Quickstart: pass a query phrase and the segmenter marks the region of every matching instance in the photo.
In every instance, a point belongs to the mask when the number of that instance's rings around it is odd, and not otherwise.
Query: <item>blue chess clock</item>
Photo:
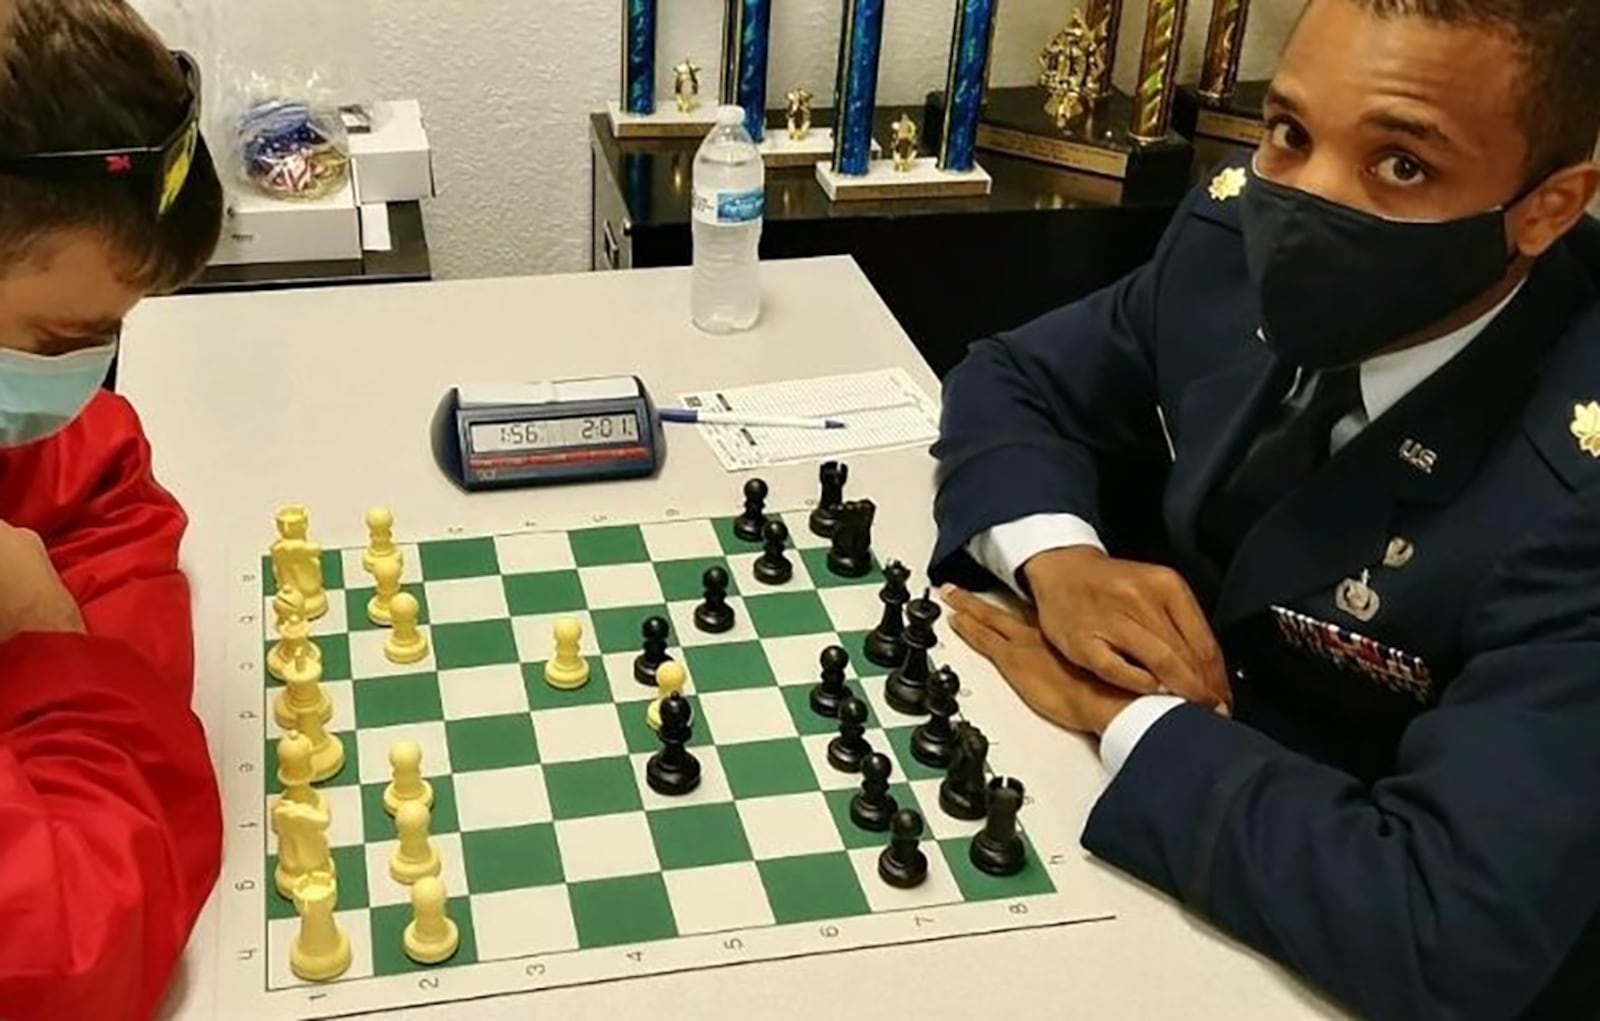
[[[649,476],[658,469],[666,451],[659,420],[644,384],[635,376],[621,376],[576,380],[461,386],[449,390],[441,401],[432,423],[432,444],[437,465],[459,488],[475,491]]]

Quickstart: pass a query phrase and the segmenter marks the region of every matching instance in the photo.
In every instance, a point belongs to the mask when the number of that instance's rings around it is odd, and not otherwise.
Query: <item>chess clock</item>
[[[644,384],[634,375],[599,378],[510,384],[463,385],[450,389],[442,399],[432,421],[432,446],[439,469],[463,490],[475,491],[642,477],[653,475],[666,455],[659,419]]]

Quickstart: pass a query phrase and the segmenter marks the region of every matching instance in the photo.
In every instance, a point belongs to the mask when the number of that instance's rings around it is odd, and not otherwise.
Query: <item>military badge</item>
[[[1343,670],[1360,673],[1387,689],[1422,703],[1429,702],[1433,689],[1431,670],[1421,658],[1386,645],[1335,624],[1319,620],[1280,606],[1273,606],[1272,611],[1280,635],[1287,644]]]
[[[1248,178],[1245,170],[1239,166],[1222,169],[1212,180],[1209,186],[1209,195],[1213,201],[1221,202],[1237,198],[1246,187]]]
[[[1573,422],[1570,427],[1572,433],[1577,440],[1580,450],[1596,458],[1600,458],[1600,402],[1591,401],[1586,404],[1575,405]]]

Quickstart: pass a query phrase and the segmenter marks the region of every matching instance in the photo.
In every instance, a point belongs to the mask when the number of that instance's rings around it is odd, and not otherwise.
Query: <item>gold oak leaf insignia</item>
[[[1580,449],[1600,460],[1600,402],[1592,401],[1586,404],[1575,405],[1574,416],[1570,429],[1573,435],[1577,438]]]
[[[1210,182],[1209,191],[1210,197],[1215,201],[1220,202],[1236,198],[1243,192],[1247,183],[1247,175],[1244,169],[1239,167],[1232,167],[1221,170]]]

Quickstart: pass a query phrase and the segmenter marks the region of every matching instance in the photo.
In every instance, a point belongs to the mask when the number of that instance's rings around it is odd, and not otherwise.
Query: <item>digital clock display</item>
[[[470,426],[471,446],[475,454],[497,454],[626,443],[637,443],[640,439],[638,419],[634,414],[617,414],[479,424]]]

